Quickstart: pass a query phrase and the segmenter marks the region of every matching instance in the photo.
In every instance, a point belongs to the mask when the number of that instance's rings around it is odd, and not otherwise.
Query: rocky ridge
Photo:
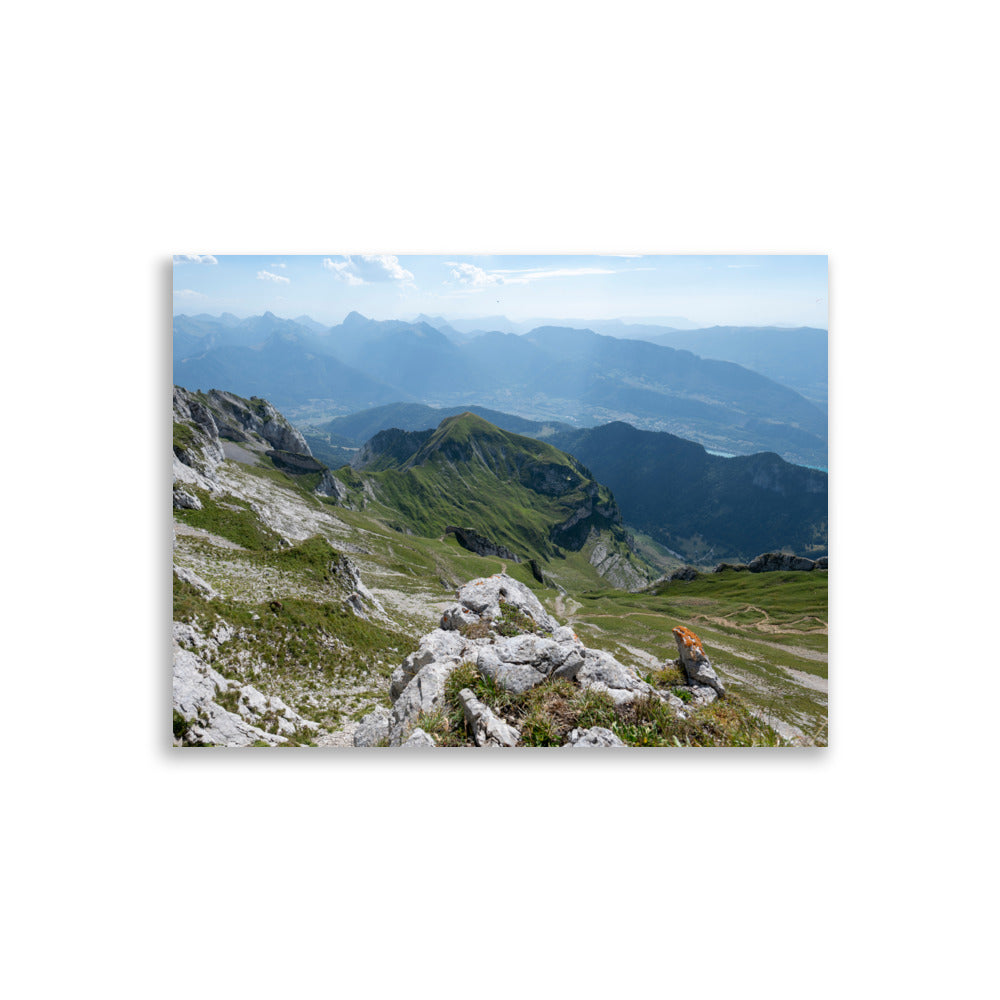
[[[633,667],[623,665],[608,652],[586,647],[569,627],[559,625],[527,587],[505,574],[472,580],[459,589],[456,603],[444,610],[439,627],[421,638],[419,649],[407,657],[393,672],[390,685],[392,710],[380,708],[362,719],[354,737],[355,746],[406,746],[419,730],[421,746],[434,738],[421,727],[422,718],[445,707],[446,686],[452,674],[462,666],[471,667],[495,689],[517,696],[552,680],[563,680],[606,696],[615,707],[642,699],[658,699],[680,719],[686,719],[689,705],[707,705],[725,693],[702,649],[688,670],[686,700],[643,681]],[[459,693],[467,730],[476,746],[518,746],[521,735],[515,724],[484,703],[466,686]],[[587,728],[573,730],[564,746],[621,746],[614,733]]]

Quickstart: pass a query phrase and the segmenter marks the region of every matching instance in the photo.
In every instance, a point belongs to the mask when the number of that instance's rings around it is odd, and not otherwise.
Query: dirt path
[[[583,606],[583,605],[561,593],[555,598],[554,604],[556,616],[563,620],[568,621],[573,614]]]
[[[763,609],[752,605],[748,605],[734,612],[737,616],[750,612],[756,612],[762,616],[760,621],[749,623],[742,623],[723,617],[713,616],[705,614],[697,614],[692,616],[692,621],[702,621],[722,627],[738,629],[751,628],[766,634],[779,634],[786,633],[792,630],[800,634],[828,634],[828,623],[813,616],[804,616],[790,622],[780,623],[773,623],[770,614]],[[808,621],[819,622],[819,626],[812,628],[793,628],[801,623]]]

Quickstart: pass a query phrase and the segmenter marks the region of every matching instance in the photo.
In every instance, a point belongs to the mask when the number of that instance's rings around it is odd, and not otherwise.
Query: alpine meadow
[[[414,255],[332,253],[328,255],[175,255],[173,259],[173,742],[174,747],[565,748],[826,747],[828,740],[828,406],[827,257],[819,255]]]

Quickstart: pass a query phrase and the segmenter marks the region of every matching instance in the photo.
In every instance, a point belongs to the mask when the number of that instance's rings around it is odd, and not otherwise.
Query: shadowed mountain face
[[[522,336],[496,331],[467,340],[451,339],[427,322],[373,321],[353,312],[339,326],[317,331],[316,325],[265,316],[236,322],[175,316],[175,382],[193,388],[232,386],[235,391],[268,396],[288,410],[307,405],[326,414],[400,400],[451,408],[486,406],[499,411],[515,411],[529,418],[584,426],[620,419],[649,430],[667,430],[716,450],[741,454],[770,449],[795,462],[826,466],[826,414],[787,386],[732,362],[705,359],[694,354],[645,341],[618,339],[584,330],[544,326]]]
[[[668,434],[638,430],[624,423],[614,423],[596,428],[559,433],[551,438],[553,444],[586,464],[595,476],[613,490],[626,522],[690,560],[701,562],[722,559],[745,561],[762,551],[786,549],[814,558],[827,553],[828,490],[826,473],[789,464],[772,452],[726,459],[709,454],[699,445]]]

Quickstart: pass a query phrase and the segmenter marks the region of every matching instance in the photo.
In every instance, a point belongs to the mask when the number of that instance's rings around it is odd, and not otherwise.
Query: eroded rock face
[[[617,706],[657,692],[653,687],[639,678],[635,670],[622,664],[610,654],[602,650],[585,649],[585,663],[577,674],[577,679],[583,686],[608,693]]]
[[[342,501],[348,498],[349,494],[347,489],[337,478],[333,476],[329,470],[325,470],[319,483],[313,491],[323,496],[332,497]]]
[[[815,567],[815,562],[807,558],[779,552],[772,552],[759,555],[748,564],[748,570],[753,573],[783,571],[812,571]]]
[[[492,710],[477,699],[471,690],[466,688],[459,693],[467,725],[477,746],[515,747],[520,739],[520,731],[500,719]]]
[[[343,555],[331,565],[331,571],[343,585],[350,592],[345,602],[355,615],[364,619],[375,616],[386,620],[387,616],[383,605],[371,592],[363,582],[356,566],[346,555]]]
[[[618,705],[645,697],[656,697],[669,704],[679,717],[685,718],[683,703],[673,693],[658,691],[639,677],[635,669],[621,663],[609,653],[586,648],[570,627],[559,626],[528,588],[504,574],[471,581],[458,590],[459,602],[443,612],[442,627],[423,636],[418,650],[408,656],[393,673],[389,690],[394,703],[388,722],[388,743],[393,746],[404,745],[422,714],[444,709],[447,679],[463,663],[474,665],[480,674],[516,695],[555,677],[606,693]],[[521,739],[517,728],[481,703],[466,687],[460,693],[468,729],[477,745],[514,746]],[[546,629],[543,635],[532,631],[507,636],[496,630],[509,624],[511,607],[524,617],[520,623]],[[603,733],[585,735],[582,729],[578,735],[584,746],[613,745]],[[714,697],[717,689],[703,688]],[[703,686],[705,670],[698,675]],[[510,607],[501,610],[500,600]]]
[[[175,485],[173,492],[173,509],[202,509],[202,503],[198,498],[182,488]]]
[[[268,697],[253,686],[227,679],[212,668],[203,657],[234,636],[236,630],[220,621],[208,637],[189,623],[174,623],[173,676],[173,712],[185,721],[183,740],[188,745],[206,745],[244,748],[259,742],[271,746],[287,742],[288,737],[303,729],[317,730],[317,724],[300,716],[277,696]],[[222,699],[237,710],[231,711],[218,702]],[[273,726],[278,732],[270,732],[263,726]]]
[[[611,730],[600,726],[583,729],[578,728],[571,731],[563,748],[587,748],[624,747],[625,745]]]
[[[397,747],[409,736],[414,724],[421,714],[434,712],[442,708],[445,702],[445,683],[458,664],[457,662],[432,662],[421,668],[413,677],[395,701],[390,719],[389,744]]]
[[[688,582],[697,579],[700,574],[693,566],[685,566],[673,572],[668,578],[669,581],[681,581]]]
[[[217,489],[216,470],[225,457],[219,438],[218,428],[211,412],[195,395],[178,386],[173,387],[173,420],[175,425],[173,451],[173,476],[175,487],[178,481],[195,485],[208,490]]]
[[[219,596],[218,592],[199,576],[189,569],[175,565],[172,570],[178,578],[194,587],[202,593],[210,600]]]
[[[469,615],[473,615],[481,619],[495,620],[502,616],[500,601],[512,607],[518,612],[532,619],[536,626],[546,632],[553,632],[559,624],[547,614],[539,601],[528,587],[505,574],[497,574],[491,577],[472,580],[457,591],[459,609],[455,614],[463,619],[473,620]]]
[[[435,748],[436,744],[432,736],[427,733],[422,729],[419,728],[414,730],[402,746],[409,748]]]
[[[648,584],[647,578],[635,569],[628,557],[619,552],[611,552],[603,541],[598,541],[592,550],[589,561],[603,578],[617,588],[632,591],[640,589]]]
[[[691,685],[711,688],[721,697],[725,697],[725,689],[713,668],[698,637],[690,630],[684,627],[677,627],[672,630],[680,653],[681,664]]]
[[[285,737],[265,732],[219,705],[215,699],[229,690],[229,682],[194,653],[174,645],[173,695],[174,711],[188,722],[185,737],[189,744],[201,743],[207,745],[233,747],[246,747],[260,741],[272,746],[288,741]]]
[[[373,747],[389,737],[390,718],[391,714],[389,709],[379,706],[370,713],[362,718],[358,727],[355,731],[353,738],[354,746],[359,747]]]
[[[457,540],[461,546],[479,555],[486,556],[492,556],[520,563],[520,557],[508,548],[492,541],[473,529],[448,525],[445,529],[445,534],[454,534]]]
[[[206,394],[210,404],[216,412],[220,433],[234,441],[248,441],[250,434],[255,434],[278,450],[311,457],[311,452],[304,438],[269,401],[252,396],[248,401],[228,392],[213,390]]]

